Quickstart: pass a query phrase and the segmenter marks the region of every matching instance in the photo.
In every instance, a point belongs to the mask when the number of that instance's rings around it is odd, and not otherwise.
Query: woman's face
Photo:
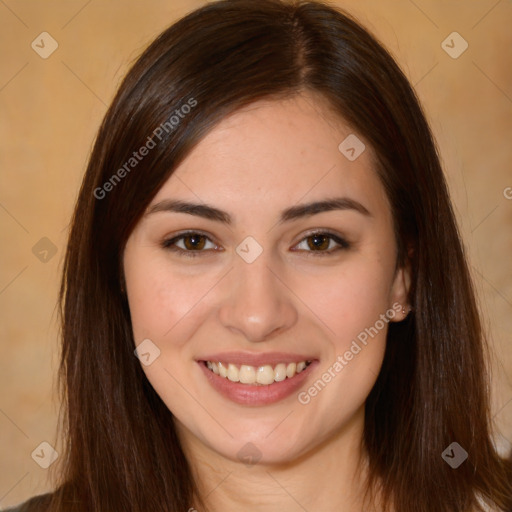
[[[129,238],[124,252],[124,269],[134,337],[147,378],[173,414],[183,444],[235,460],[260,459],[261,463],[289,462],[331,440],[360,435],[364,420],[364,404],[381,368],[389,322],[403,320],[409,278],[406,270],[395,271],[397,254],[390,208],[383,188],[373,168],[371,148],[339,120],[326,113],[327,106],[316,96],[303,95],[284,101],[259,101],[223,120],[195,148],[161,188]]]

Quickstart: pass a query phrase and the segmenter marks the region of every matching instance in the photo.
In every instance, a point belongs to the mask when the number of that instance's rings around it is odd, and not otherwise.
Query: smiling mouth
[[[211,372],[232,382],[251,385],[268,385],[290,379],[305,370],[311,363],[311,361],[306,361],[286,363],[280,363],[274,366],[268,365],[257,366],[243,365],[238,365],[231,363],[226,363],[210,361],[204,361],[204,364]]]

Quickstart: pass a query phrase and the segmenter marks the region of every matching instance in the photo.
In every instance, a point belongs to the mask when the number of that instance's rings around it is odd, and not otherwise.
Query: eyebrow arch
[[[280,224],[307,217],[324,212],[339,210],[353,210],[365,216],[372,216],[368,209],[356,200],[344,197],[340,197],[298,205],[288,208],[281,212],[281,216],[278,222]],[[167,212],[184,213],[220,222],[229,226],[233,225],[233,220],[230,214],[215,207],[205,204],[192,203],[178,200],[166,199],[157,203],[148,209],[145,216],[158,212]]]

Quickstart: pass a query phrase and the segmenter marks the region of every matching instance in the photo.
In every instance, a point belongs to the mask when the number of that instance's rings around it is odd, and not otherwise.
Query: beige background
[[[0,507],[8,506],[50,488],[47,471],[36,464],[30,455],[43,440],[55,445],[57,400],[54,391],[58,336],[55,303],[68,222],[95,133],[117,86],[133,60],[158,33],[187,12],[202,5],[202,1],[179,0],[121,1],[77,0],[34,2],[15,0],[0,0],[0,149],[0,345]],[[495,352],[495,369],[493,377],[493,415],[502,435],[499,447],[506,448],[512,439],[512,353],[510,346],[512,327],[512,188],[512,103],[512,2],[508,0],[369,0],[335,2],[351,11],[389,47],[415,86],[436,134],[481,301],[482,310]],[[40,57],[30,45],[45,30],[58,42],[58,48],[47,60]],[[440,45],[455,30],[470,44],[467,50],[455,60]],[[58,250],[45,264],[31,250],[42,237],[48,237]],[[460,41],[454,40],[455,49],[460,48]]]

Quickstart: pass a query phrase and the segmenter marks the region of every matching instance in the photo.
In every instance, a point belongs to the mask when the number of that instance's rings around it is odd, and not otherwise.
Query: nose
[[[229,281],[226,286],[226,295],[219,311],[220,320],[224,327],[242,336],[247,340],[253,343],[268,340],[291,328],[297,321],[298,317],[297,310],[294,304],[294,294],[286,285],[284,273],[271,267],[270,259],[267,255],[267,250],[263,252],[253,263],[247,263],[241,258],[236,258],[233,269],[229,274]]]

